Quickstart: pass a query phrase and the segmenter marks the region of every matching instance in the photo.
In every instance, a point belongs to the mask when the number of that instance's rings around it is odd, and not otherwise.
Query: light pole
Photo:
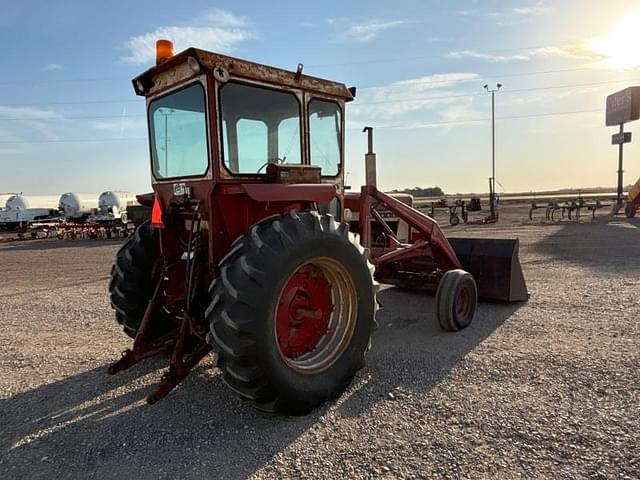
[[[503,85],[501,83],[497,83],[495,88],[489,88],[489,84],[485,84],[484,87],[491,95],[492,115],[492,175],[490,179],[490,210],[492,218],[496,216],[495,187],[495,93],[501,89]]]

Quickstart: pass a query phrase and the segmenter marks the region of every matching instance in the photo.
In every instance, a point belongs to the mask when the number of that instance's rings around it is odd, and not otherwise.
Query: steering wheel
[[[282,158],[276,157],[266,162],[258,169],[256,173],[261,173],[262,170],[268,165],[272,163],[279,164],[284,164],[286,161],[286,155]]]

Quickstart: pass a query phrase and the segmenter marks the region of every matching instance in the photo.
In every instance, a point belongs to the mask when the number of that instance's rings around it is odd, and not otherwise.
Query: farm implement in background
[[[57,222],[47,221],[39,222],[36,221],[32,222],[25,222],[17,226],[12,234],[8,235],[4,241],[13,241],[45,239],[73,240],[80,239],[106,239],[125,238],[129,236],[135,228],[134,224],[111,223],[112,224],[98,223],[89,223]]]
[[[549,202],[545,205],[538,204],[537,202],[532,202],[528,215],[530,220],[533,220],[533,212],[539,209],[544,209],[545,216],[545,220],[554,221],[564,219],[579,221],[581,217],[581,212],[584,210],[591,213],[591,219],[595,219],[596,211],[598,210],[612,207],[612,202],[603,202],[599,200],[589,201],[579,198],[562,202],[556,201]],[[561,218],[556,218],[557,214]]]

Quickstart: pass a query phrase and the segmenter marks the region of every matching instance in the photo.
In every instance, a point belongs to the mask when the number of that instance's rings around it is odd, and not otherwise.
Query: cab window
[[[233,174],[256,174],[265,173],[266,167],[269,163],[301,163],[300,103],[294,94],[240,83],[229,82],[220,89],[220,112],[222,136],[222,158],[224,166]]]
[[[315,99],[309,102],[308,107],[309,138],[310,144],[310,161],[312,165],[316,165],[321,167],[321,172],[323,176],[336,176],[340,171],[342,163],[342,134],[341,127],[342,123],[340,106],[333,102]]]
[[[195,84],[154,100],[150,104],[148,113],[150,129],[151,150],[153,173],[157,179],[176,178],[204,175],[208,169],[207,127],[206,123],[204,90],[201,84]]]

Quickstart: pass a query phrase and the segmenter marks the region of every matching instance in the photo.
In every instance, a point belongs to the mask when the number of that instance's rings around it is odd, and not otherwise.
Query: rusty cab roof
[[[201,74],[205,71],[211,71],[215,68],[221,67],[227,71],[230,77],[258,81],[275,86],[285,86],[339,98],[345,101],[350,101],[354,98],[352,94],[344,84],[294,72],[231,57],[195,48],[189,48],[171,57],[159,65],[154,66],[132,80],[136,94],[143,96],[155,95],[177,84],[182,83]],[[201,71],[197,73],[189,64],[189,57],[193,57],[199,63]],[[140,90],[139,85],[145,87]]]

